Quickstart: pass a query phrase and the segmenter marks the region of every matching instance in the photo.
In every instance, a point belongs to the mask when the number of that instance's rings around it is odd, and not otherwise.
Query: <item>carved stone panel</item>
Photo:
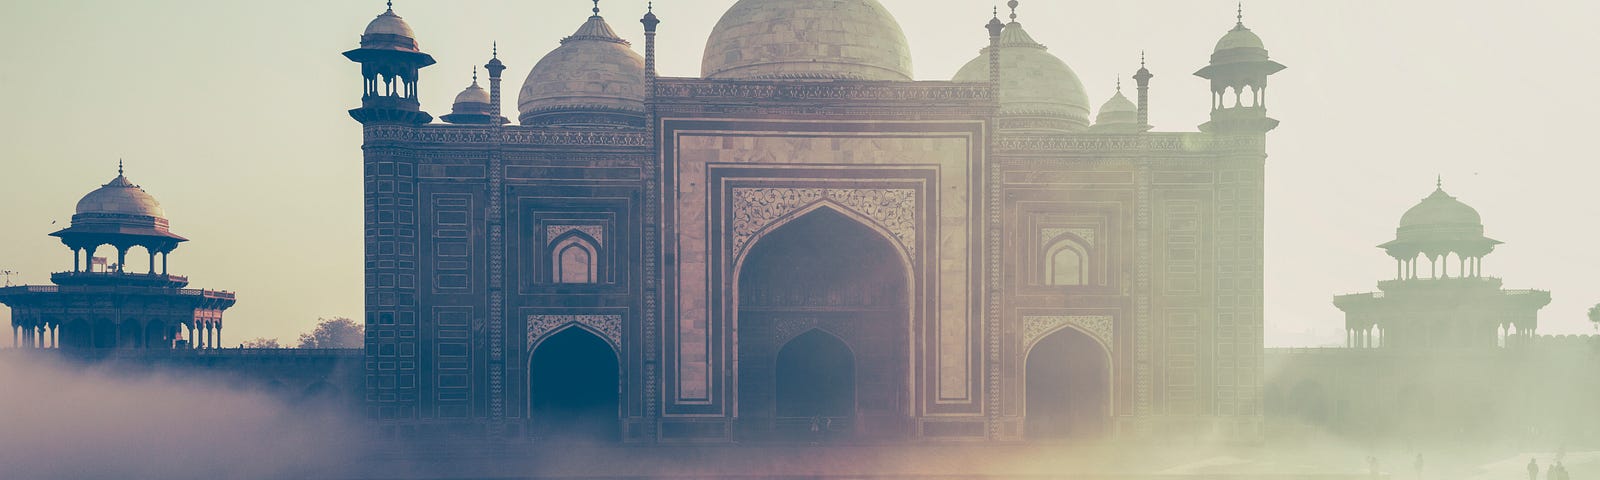
[[[528,328],[527,338],[528,346],[528,351],[532,351],[539,341],[569,325],[575,324],[585,326],[591,330],[600,334],[619,352],[622,344],[622,315],[530,315],[527,322]]]
[[[1023,338],[1024,352],[1036,342],[1046,336],[1063,328],[1074,328],[1087,334],[1099,342],[1109,353],[1113,348],[1113,317],[1106,315],[1080,315],[1076,316],[1023,316]]]
[[[776,222],[795,212],[818,203],[826,203],[847,209],[854,213],[871,219],[894,236],[903,250],[914,257],[916,242],[916,191],[912,189],[844,189],[822,188],[734,188],[732,201],[734,258],[740,257],[753,237]]]

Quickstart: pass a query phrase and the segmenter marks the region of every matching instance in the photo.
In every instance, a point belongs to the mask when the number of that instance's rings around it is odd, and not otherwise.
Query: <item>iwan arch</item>
[[[1255,438],[1260,427],[1262,218],[1265,136],[1275,125],[1264,105],[1266,78],[1281,68],[1242,21],[1224,36],[1201,76],[1212,79],[1213,118],[1196,133],[1155,133],[1147,123],[1151,71],[1137,70],[1138,103],[1118,92],[1094,114],[1076,74],[1013,20],[971,31],[977,56],[950,81],[912,81],[909,49],[894,17],[874,0],[741,0],[726,12],[707,44],[702,78],[664,78],[654,72],[656,15],[645,15],[643,56],[597,12],[530,70],[518,101],[517,126],[501,115],[502,60],[489,60],[489,88],[467,87],[438,124],[414,95],[419,70],[433,63],[403,20],[389,10],[371,23],[350,56],[367,77],[362,105],[350,114],[363,124],[367,227],[367,402],[370,415],[397,436],[450,432],[651,443],[848,439],[852,441],[1014,441],[1034,439],[1132,437],[1187,432]]]

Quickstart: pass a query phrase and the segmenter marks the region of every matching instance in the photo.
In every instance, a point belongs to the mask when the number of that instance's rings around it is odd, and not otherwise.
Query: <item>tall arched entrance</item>
[[[1104,437],[1109,431],[1110,409],[1110,370],[1105,349],[1090,336],[1074,328],[1064,328],[1037,341],[1028,352],[1025,369],[1025,435],[1032,440],[1058,439],[1094,439]]]
[[[781,440],[902,437],[909,433],[909,276],[904,253],[888,237],[856,219],[824,206],[799,216],[756,239],[737,270],[738,394],[739,429],[741,438]],[[813,432],[814,422],[825,432]]]
[[[610,442],[620,439],[620,415],[619,400],[620,386],[618,358],[608,342],[585,329],[574,326],[548,337],[538,344],[533,351],[529,367],[530,431],[534,437],[544,440],[591,442]]]

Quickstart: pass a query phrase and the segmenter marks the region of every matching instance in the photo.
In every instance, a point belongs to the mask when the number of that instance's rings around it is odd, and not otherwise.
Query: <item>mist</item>
[[[130,368],[62,361],[54,355],[29,355],[14,350],[0,356],[0,410],[6,413],[0,424],[0,475],[9,478],[282,478],[319,476],[359,454],[364,449],[359,430],[343,410],[325,404],[277,398],[251,386],[226,386],[233,380],[219,372]]]

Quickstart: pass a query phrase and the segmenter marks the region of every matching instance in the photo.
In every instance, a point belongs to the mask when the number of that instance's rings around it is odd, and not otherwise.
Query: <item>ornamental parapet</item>
[[[366,144],[385,143],[430,144],[449,146],[472,145],[490,146],[499,145],[552,147],[649,147],[649,138],[642,129],[550,127],[506,126],[430,125],[415,126],[382,124],[364,126],[364,140]]]
[[[899,82],[847,81],[796,82],[792,81],[737,81],[679,78],[661,78],[655,83],[654,100],[689,100],[715,102],[782,101],[811,102],[821,101],[878,102],[904,102],[952,104],[993,103],[995,96],[993,88],[988,83],[965,83],[938,81]]]
[[[1106,152],[1219,153],[1252,153],[1264,151],[1265,137],[1257,135],[1219,135],[1203,133],[1179,132],[1116,134],[1075,133],[1069,134],[1008,134],[1003,132],[997,135],[995,149],[1000,153],[1051,153],[1074,152],[1102,153]]]

